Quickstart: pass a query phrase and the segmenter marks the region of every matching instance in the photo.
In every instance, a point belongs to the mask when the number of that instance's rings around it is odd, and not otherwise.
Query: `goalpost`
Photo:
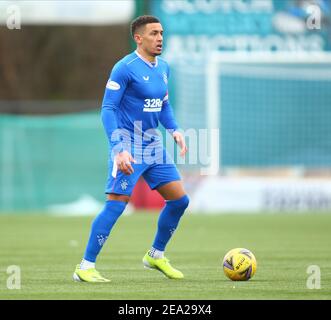
[[[213,52],[208,58],[205,69],[206,83],[206,121],[208,129],[219,129],[219,136],[210,134],[209,144],[213,157],[208,169],[213,173],[235,168],[292,168],[294,172],[302,172],[302,169],[313,167],[331,167],[331,53],[311,52]]]

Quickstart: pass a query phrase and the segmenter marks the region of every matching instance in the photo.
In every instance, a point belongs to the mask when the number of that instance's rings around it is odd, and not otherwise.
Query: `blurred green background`
[[[103,201],[107,170],[107,142],[100,119],[100,106],[106,81],[113,66],[120,58],[135,48],[130,36],[129,23],[135,17],[144,13],[159,16],[165,30],[163,56],[171,66],[170,98],[181,128],[198,130],[211,127],[208,105],[208,58],[211,52],[284,52],[312,54],[318,52],[327,52],[330,48],[330,0],[312,2],[285,0],[241,1],[173,1],[133,0],[129,1],[87,2],[46,1],[42,3],[23,1],[1,1],[0,10],[13,9],[1,17],[0,37],[0,212],[50,211],[54,206],[89,199],[93,213]],[[301,176],[330,177],[331,157],[330,120],[331,60],[325,59],[324,64],[282,64],[285,74],[277,76],[278,64],[262,66],[249,64],[238,74],[238,66],[230,66],[228,72],[219,74],[220,87],[214,90],[221,109],[217,119],[220,137],[219,175],[231,176],[233,169],[254,176],[268,175],[283,176],[283,172],[303,172]],[[188,162],[179,165],[192,197],[203,179],[199,170],[206,165],[198,160],[194,163]],[[321,21],[313,20],[306,5],[313,5],[319,7]],[[320,23],[320,29],[309,28],[309,20]],[[17,23],[20,19],[21,26],[9,29],[11,23]]]

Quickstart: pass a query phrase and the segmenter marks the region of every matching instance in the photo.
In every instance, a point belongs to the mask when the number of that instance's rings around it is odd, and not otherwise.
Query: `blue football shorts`
[[[181,177],[173,160],[165,149],[163,147],[163,161],[156,161],[158,162],[149,164],[143,161],[138,161],[138,163],[130,163],[135,171],[130,175],[126,175],[119,170],[118,171],[115,162],[110,157],[109,164],[109,171],[105,193],[110,195],[111,193],[130,196],[137,181],[142,176],[152,190],[156,189],[170,182],[181,180]]]

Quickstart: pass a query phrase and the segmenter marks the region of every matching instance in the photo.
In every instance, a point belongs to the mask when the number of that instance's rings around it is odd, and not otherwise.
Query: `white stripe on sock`
[[[95,268],[95,263],[93,262],[88,261],[84,259],[82,259],[82,261],[80,265],[80,269],[85,270],[93,268]]]
[[[156,249],[152,247],[149,252],[148,254],[153,258],[158,259],[160,259],[164,257],[164,251],[161,251]]]

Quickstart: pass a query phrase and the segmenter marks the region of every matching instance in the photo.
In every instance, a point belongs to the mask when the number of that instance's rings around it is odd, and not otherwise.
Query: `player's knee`
[[[184,211],[189,205],[190,199],[189,198],[186,194],[183,198],[183,204],[182,204]]]
[[[189,201],[190,201],[188,196],[186,195],[185,195],[179,199],[168,202],[169,203],[178,209],[182,210],[183,211],[188,207],[189,203]]]
[[[120,201],[128,203],[130,201],[130,197],[126,195],[121,195],[112,193],[107,195],[107,199],[110,200]]]

